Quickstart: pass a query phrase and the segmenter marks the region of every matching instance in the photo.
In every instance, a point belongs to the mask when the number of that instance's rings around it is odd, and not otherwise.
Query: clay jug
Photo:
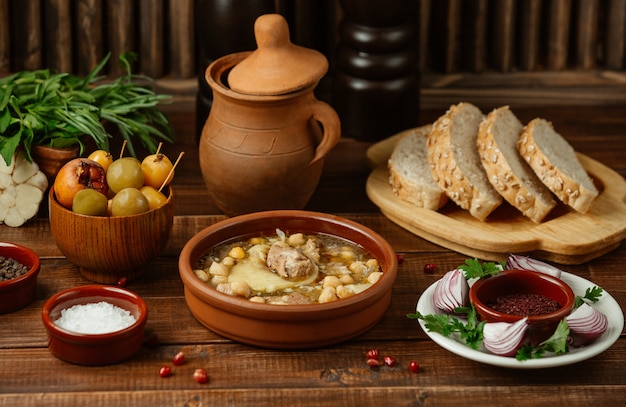
[[[269,14],[258,18],[255,23],[256,51],[230,54],[216,60],[207,67],[206,79],[213,92],[213,105],[202,131],[199,148],[199,158],[202,174],[209,192],[218,208],[229,216],[271,209],[301,209],[307,204],[319,181],[325,156],[338,142],[340,135],[340,121],[334,110],[327,104],[316,99],[313,92],[317,84],[329,67],[323,54],[290,43],[287,23],[281,15]]]

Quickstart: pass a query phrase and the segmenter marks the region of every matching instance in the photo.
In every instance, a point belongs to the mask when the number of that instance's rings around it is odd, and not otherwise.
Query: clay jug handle
[[[308,165],[310,165],[321,159],[336,145],[340,138],[341,132],[341,126],[339,118],[336,112],[327,103],[317,100],[316,100],[312,107],[312,119],[322,124],[323,132],[323,137],[316,149],[315,155]]]

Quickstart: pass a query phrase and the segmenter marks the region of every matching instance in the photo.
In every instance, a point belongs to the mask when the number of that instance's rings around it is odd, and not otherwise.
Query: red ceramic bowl
[[[142,298],[130,291],[113,286],[89,285],[73,288],[57,293],[46,302],[43,308],[42,315],[43,323],[48,333],[48,346],[51,353],[59,359],[75,364],[86,365],[104,365],[117,363],[132,357],[141,347],[143,342],[145,325],[148,317],[148,309]],[[58,326],[54,323],[61,315],[61,311],[74,305],[100,302],[106,301],[114,305],[127,310],[136,318],[135,322],[128,327],[114,332],[102,334],[86,334],[69,331]]]
[[[0,282],[0,313],[8,313],[19,310],[32,302],[36,293],[36,288],[37,278],[40,268],[40,260],[37,254],[32,250],[26,247],[12,243],[0,242],[0,256],[13,259],[30,269],[27,273],[18,277]]]
[[[297,210],[279,210],[254,213],[231,218],[208,227],[192,237],[184,247],[179,258],[179,270],[185,289],[185,296],[188,307],[199,322],[218,334],[246,344],[269,348],[284,349],[299,349],[319,347],[345,341],[366,332],[382,318],[390,303],[392,286],[397,272],[397,260],[394,250],[379,234],[357,223],[333,215]],[[341,237],[360,245],[378,260],[383,272],[381,279],[368,289],[354,296],[329,303],[278,305],[252,302],[244,298],[223,294],[199,279],[193,271],[202,254],[211,247],[236,238],[275,234],[277,228],[289,233],[323,233]]]
[[[542,315],[528,317],[528,329],[525,341],[535,344],[542,342],[553,334],[559,322],[572,312],[575,301],[575,296],[572,290],[566,283],[559,279],[546,274],[527,270],[508,270],[491,277],[480,279],[470,288],[469,297],[475,308],[481,320],[489,322],[514,322],[524,317],[522,316],[505,314],[494,310],[484,305],[498,296],[517,294],[537,294],[545,296],[558,302],[562,306],[557,311]]]

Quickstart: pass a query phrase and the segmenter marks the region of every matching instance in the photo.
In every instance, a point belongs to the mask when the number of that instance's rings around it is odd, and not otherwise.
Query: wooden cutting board
[[[505,202],[482,223],[452,202],[448,202],[439,212],[420,208],[398,198],[393,192],[388,181],[387,161],[397,141],[413,130],[409,129],[373,145],[367,150],[367,157],[373,170],[367,180],[366,189],[368,195],[386,217],[411,232],[434,243],[469,256],[492,261],[505,261],[509,253],[524,254],[532,257],[563,264],[580,264],[598,257],[616,248],[626,236],[626,181],[617,172],[578,152],[579,159],[601,192],[587,214],[579,213],[560,203],[541,224],[535,224]]]

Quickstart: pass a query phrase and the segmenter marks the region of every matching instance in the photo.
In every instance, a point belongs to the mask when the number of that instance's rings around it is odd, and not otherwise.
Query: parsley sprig
[[[485,322],[479,322],[473,304],[469,307],[455,308],[455,312],[462,314],[467,313],[467,324],[457,318],[447,314],[436,315],[432,314],[423,315],[418,312],[406,315],[410,319],[420,319],[425,322],[425,326],[429,331],[438,333],[446,337],[448,337],[456,332],[465,343],[467,345],[473,349],[478,349],[483,340],[483,329]]]
[[[501,262],[497,263],[493,262],[487,262],[481,263],[478,259],[474,258],[475,259],[467,259],[463,265],[458,266],[459,269],[463,270],[465,275],[466,279],[480,278],[488,276],[493,276],[501,272],[505,267],[506,262]]]
[[[556,355],[564,354],[568,352],[567,339],[570,332],[566,319],[560,321],[553,335],[538,345],[526,344],[519,349],[516,355],[517,360],[522,361],[532,359],[542,358],[546,352],[552,352]]]
[[[410,319],[420,319],[425,321],[425,327],[431,332],[438,333],[446,337],[450,336],[454,333],[458,333],[459,337],[466,345],[475,350],[479,348],[483,339],[483,329],[486,322],[484,321],[478,322],[474,307],[471,304],[470,307],[457,308],[454,312],[463,313],[467,313],[467,324],[457,318],[447,314],[443,314],[439,315],[433,314],[424,315],[418,312],[406,315]],[[566,320],[561,320],[552,336],[547,339],[538,345],[526,344],[519,349],[515,357],[519,361],[542,358],[546,352],[551,352],[556,355],[563,354],[568,352],[567,339],[570,333]]]
[[[424,320],[426,329],[432,332],[438,333],[446,337],[456,333],[465,344],[475,350],[479,348],[483,339],[483,328],[486,322],[479,322],[474,307],[471,303],[469,307],[456,308],[455,313],[467,315],[467,323],[449,314],[432,314],[424,315],[419,312],[407,314],[408,319]],[[564,318],[559,323],[554,333],[549,338],[537,345],[527,344],[520,348],[515,357],[519,361],[542,358],[547,351],[558,355],[569,352],[567,341],[570,331],[567,322]],[[481,278],[498,274],[505,269],[505,262],[487,262],[481,263],[477,258],[467,260],[457,268],[463,270],[466,279]],[[583,296],[576,296],[575,309],[586,302],[596,303],[602,295],[603,289],[597,286],[587,288]]]
[[[580,307],[583,303],[588,302],[595,303],[599,300],[603,293],[603,288],[596,286],[588,287],[585,292],[584,296],[576,296],[575,303],[575,308]]]

